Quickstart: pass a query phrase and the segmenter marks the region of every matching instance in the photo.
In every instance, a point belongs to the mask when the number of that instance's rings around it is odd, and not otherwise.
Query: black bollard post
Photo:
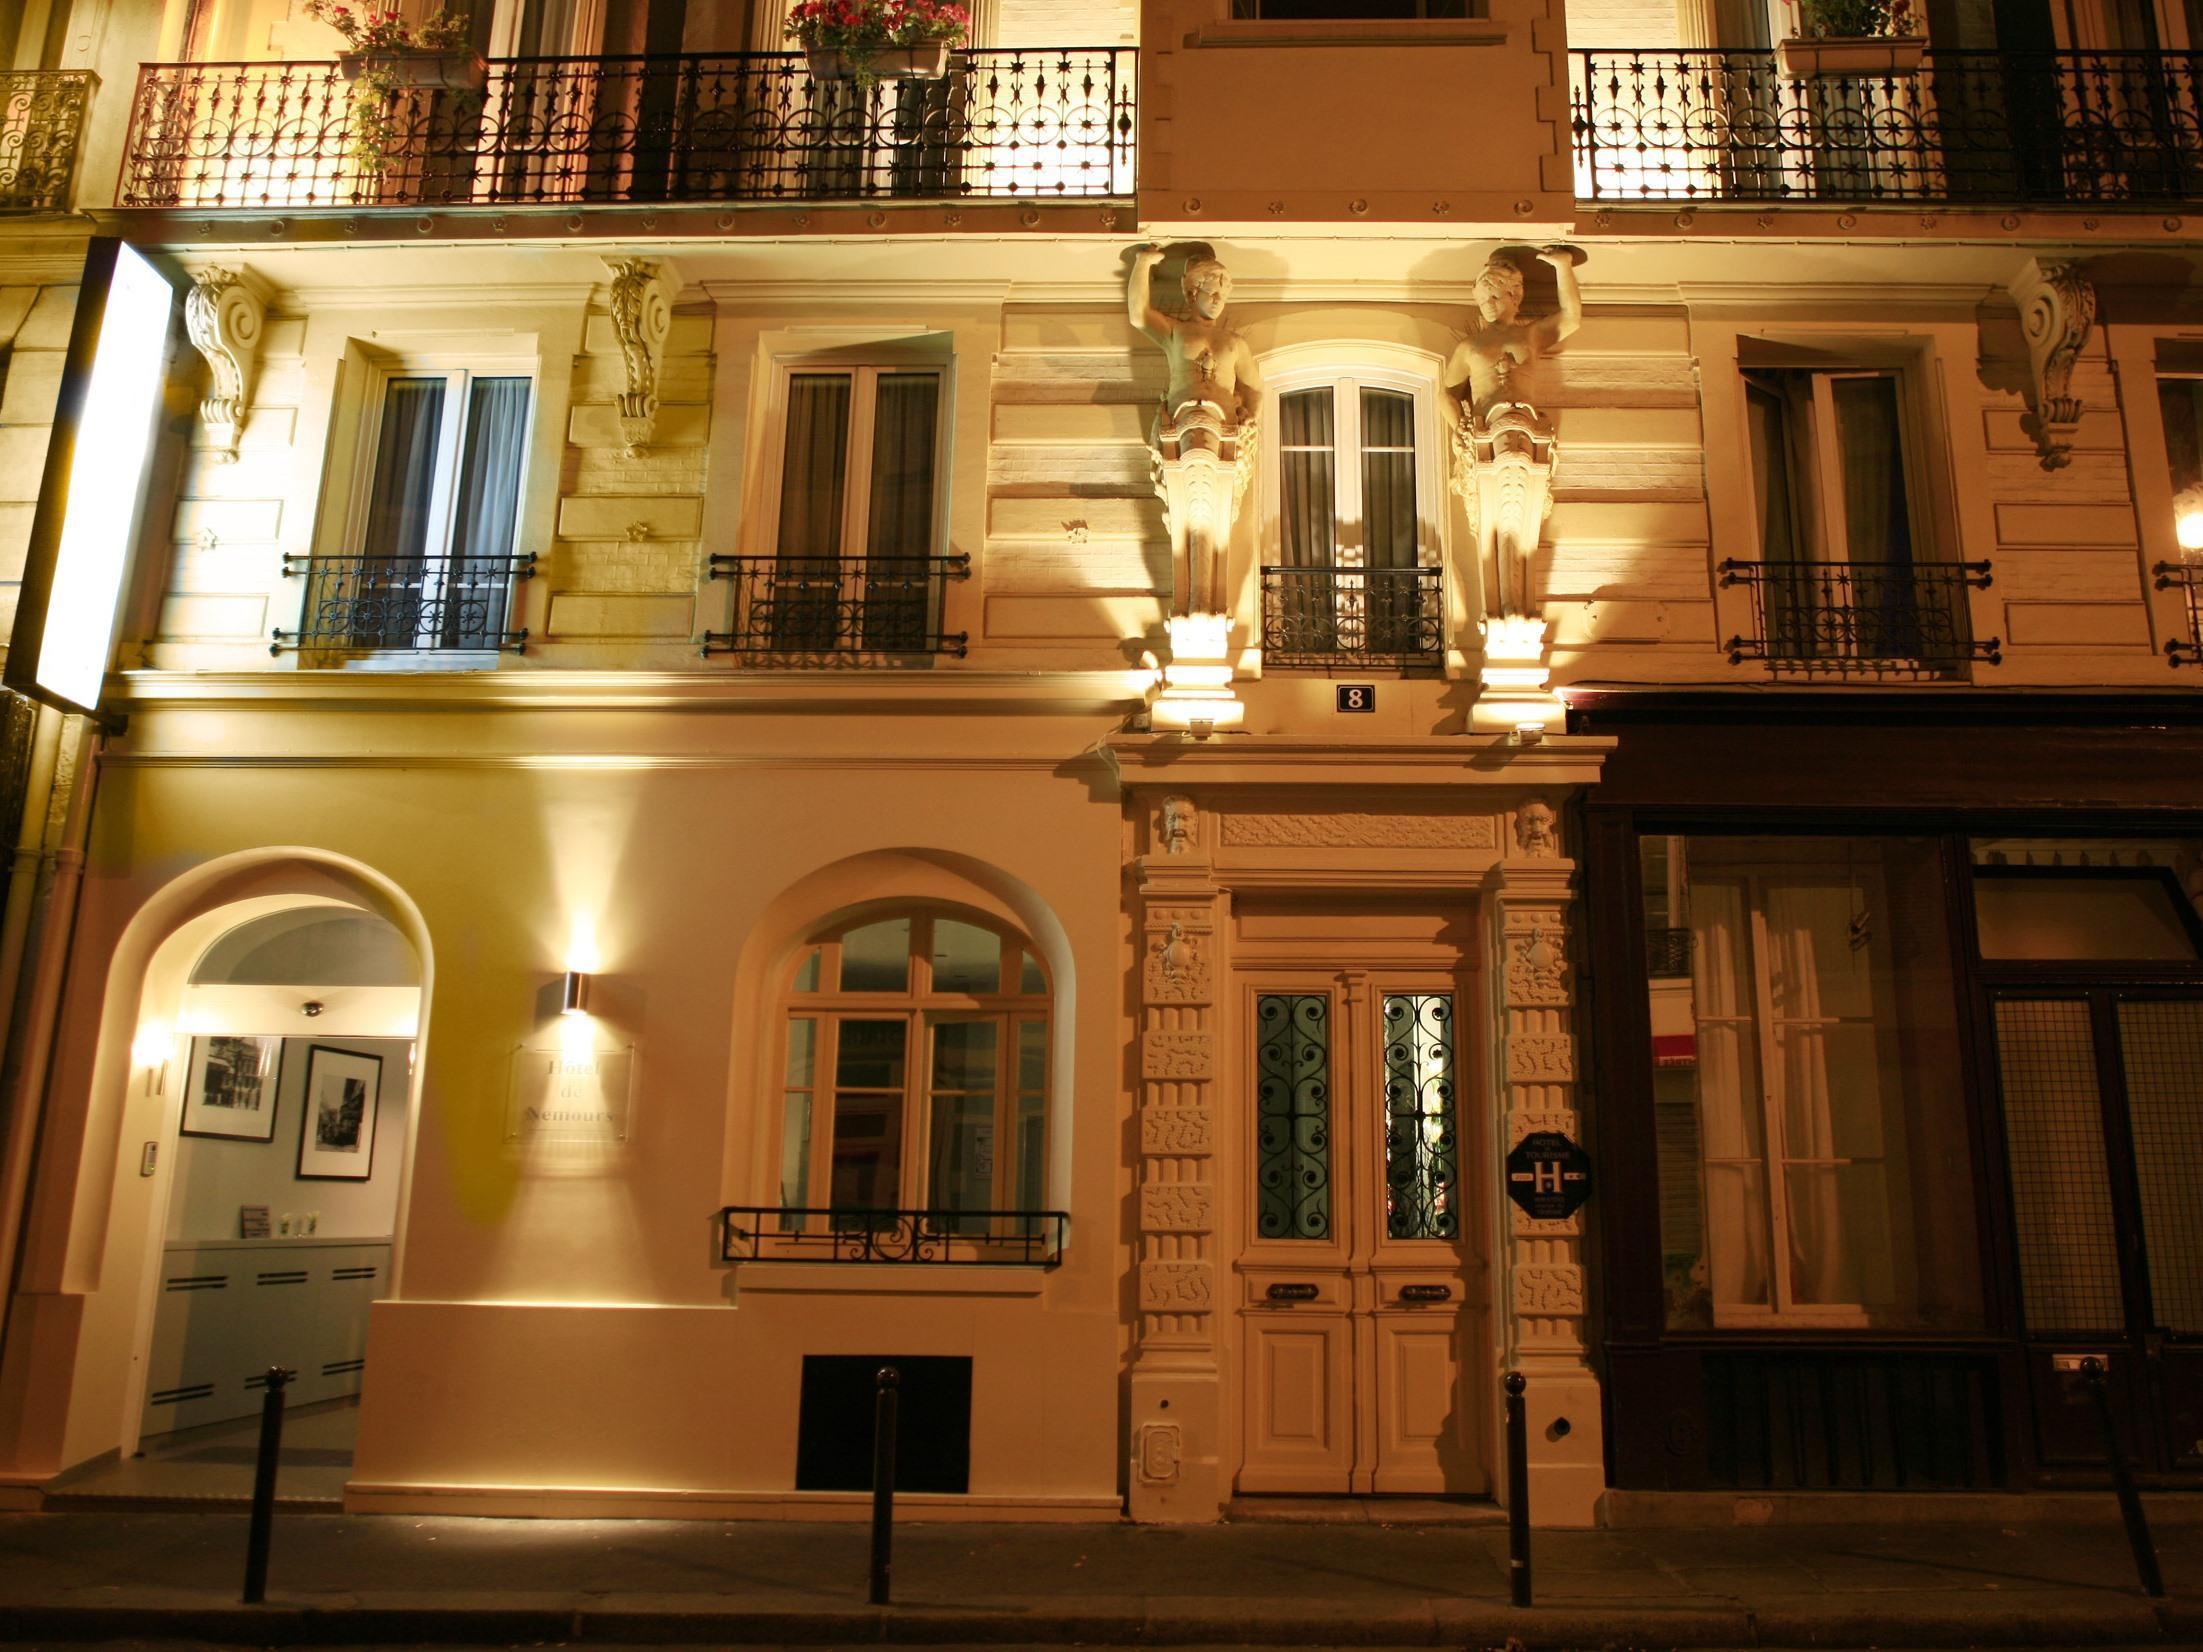
[[[295,1373],[272,1365],[266,1373],[248,1536],[248,1549],[242,1599],[247,1605],[264,1602],[285,1402],[284,1389]]]
[[[1511,1598],[1516,1607],[1532,1606],[1532,1580],[1530,1539],[1525,1379],[1519,1372],[1509,1372],[1504,1380],[1508,1478]]]
[[[876,1375],[875,1432],[871,1550],[870,1604],[889,1604],[898,1403],[899,1373],[894,1366],[882,1366]]]
[[[2118,1438],[2108,1398],[2105,1365],[2101,1359],[2090,1355],[2081,1361],[2081,1372],[2098,1417],[2116,1493],[2137,1571],[2146,1594],[2160,1599],[2165,1593],[2153,1540]]]

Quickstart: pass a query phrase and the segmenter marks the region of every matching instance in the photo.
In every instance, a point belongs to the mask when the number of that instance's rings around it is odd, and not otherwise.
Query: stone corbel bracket
[[[604,261],[611,272],[610,305],[613,328],[622,352],[627,388],[615,400],[625,455],[633,459],[652,441],[658,404],[658,385],[664,349],[670,331],[672,303],[680,287],[669,262],[624,257]]]
[[[2033,260],[2010,285],[2029,352],[2034,408],[2027,428],[2036,441],[2042,469],[2054,470],[2067,465],[2081,412],[2080,401],[2071,394],[2071,374],[2096,318],[2096,292],[2077,263]]]
[[[184,304],[188,337],[210,368],[210,388],[200,404],[200,417],[212,438],[218,457],[226,463],[236,458],[265,327],[266,297],[256,280],[242,270],[214,267],[197,274]]]

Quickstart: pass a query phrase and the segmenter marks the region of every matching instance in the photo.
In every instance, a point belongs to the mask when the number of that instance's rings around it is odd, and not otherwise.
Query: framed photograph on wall
[[[381,1071],[381,1058],[319,1044],[308,1047],[297,1178],[366,1180],[370,1177]]]
[[[273,1139],[277,1104],[277,1083],[283,1039],[276,1037],[205,1035],[193,1037],[180,1131],[181,1135],[265,1142]]]

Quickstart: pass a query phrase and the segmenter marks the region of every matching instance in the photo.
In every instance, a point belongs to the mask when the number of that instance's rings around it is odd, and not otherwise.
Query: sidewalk
[[[2203,1642],[2203,1534],[2191,1523],[2160,1531],[2168,1599],[2142,1597],[2119,1528],[1962,1526],[1539,1533],[1534,1551],[1537,1605],[1526,1613],[1508,1605],[1505,1527],[1249,1524],[1193,1529],[1109,1526],[907,1525],[895,1533],[895,1606],[866,1607],[867,1528],[850,1524],[618,1522],[314,1516],[278,1520],[267,1606],[238,1605],[246,1522],[234,1514],[48,1514],[0,1517],[0,1636],[17,1642],[158,1636],[280,1644],[350,1639],[456,1644],[582,1639],[703,1644],[972,1643],[1451,1645],[1746,1647],[2103,1646]]]

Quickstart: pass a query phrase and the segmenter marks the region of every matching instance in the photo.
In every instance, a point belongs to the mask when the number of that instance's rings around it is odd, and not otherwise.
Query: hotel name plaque
[[[506,1140],[608,1144],[622,1143],[628,1138],[634,1049],[575,1051],[522,1047],[514,1053],[506,1119]]]

